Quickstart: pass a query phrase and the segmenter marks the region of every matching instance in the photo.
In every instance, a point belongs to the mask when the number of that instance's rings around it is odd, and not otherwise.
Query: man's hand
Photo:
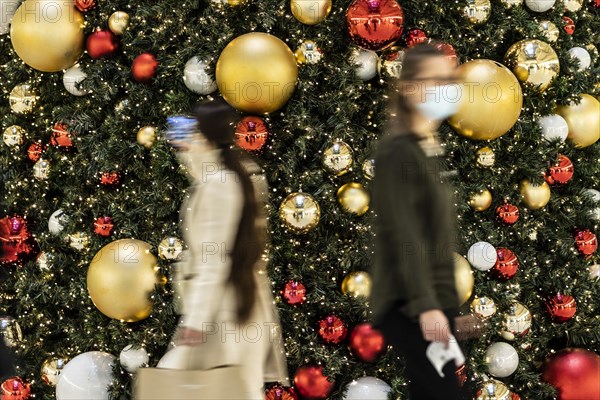
[[[205,342],[205,337],[204,332],[185,327],[181,327],[178,333],[175,341],[176,345],[182,345],[195,346]]]
[[[424,339],[429,342],[441,342],[445,344],[446,348],[448,348],[449,338],[452,333],[448,319],[442,311],[438,309],[434,309],[423,312],[419,316],[419,322]]]

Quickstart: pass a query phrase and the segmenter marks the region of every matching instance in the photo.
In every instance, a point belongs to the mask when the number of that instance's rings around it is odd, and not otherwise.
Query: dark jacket
[[[14,375],[13,362],[13,357],[11,353],[9,348],[6,346],[4,338],[0,333],[0,381],[3,381],[8,378]]]
[[[376,171],[373,186],[373,207],[376,214],[375,233],[375,257],[372,269],[373,287],[370,304],[376,326],[392,307],[399,307],[402,313],[411,318],[417,318],[420,313],[432,309],[452,310],[458,308],[458,298],[455,286],[453,252],[455,248],[454,221],[455,216],[452,197],[446,185],[440,181],[444,174],[439,157],[426,155],[424,150],[430,148],[414,134],[388,135],[379,144],[375,159]]]

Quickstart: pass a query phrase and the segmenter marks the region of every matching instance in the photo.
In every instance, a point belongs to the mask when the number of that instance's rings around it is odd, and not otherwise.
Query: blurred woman
[[[375,259],[373,267],[373,288],[370,303],[374,319],[374,326],[380,329],[389,344],[404,357],[409,385],[410,400],[454,400],[460,398],[456,367],[452,362],[446,363],[440,374],[426,353],[431,342],[443,342],[447,348],[453,338],[452,334],[454,319],[459,304],[454,279],[453,250],[455,241],[453,221],[455,216],[448,188],[441,182],[445,174],[438,159],[444,152],[435,133],[442,121],[452,115],[457,109],[461,88],[457,83],[456,65],[432,45],[422,44],[406,51],[399,83],[391,95],[391,116],[386,137],[379,144],[375,159],[376,171],[373,190],[374,209],[377,216]]]
[[[207,101],[196,106],[194,110],[198,132],[186,139],[172,143],[179,150],[178,157],[194,180],[181,210],[182,227],[185,241],[189,248],[181,265],[181,273],[185,280],[185,290],[182,295],[182,316],[174,342],[176,347],[165,355],[158,365],[165,368],[204,370],[222,366],[241,366],[245,382],[249,383],[247,399],[264,399],[263,382],[278,381],[288,385],[287,367],[281,339],[279,322],[273,301],[270,282],[266,274],[264,257],[266,237],[266,221],[264,213],[268,194],[266,180],[257,164],[248,160],[234,145],[236,112],[223,101]],[[242,382],[231,382],[233,386]]]

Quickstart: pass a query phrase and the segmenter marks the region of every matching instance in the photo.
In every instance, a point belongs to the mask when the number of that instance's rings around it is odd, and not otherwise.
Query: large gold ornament
[[[540,40],[534,39],[526,39],[513,44],[508,50],[504,57],[506,65],[513,70],[516,77],[522,82],[526,83],[543,91],[549,87],[553,79],[559,74],[560,68],[559,60],[557,55],[553,48],[548,44]]]
[[[556,113],[562,116],[567,122],[569,129],[568,139],[572,141],[577,147],[587,147],[597,142],[600,137],[600,101],[588,94],[581,94],[581,103],[562,106],[557,108]]]
[[[559,37],[560,32],[558,27],[552,22],[550,21],[545,20],[540,22],[539,21],[539,26],[543,36],[544,36],[546,40],[553,43],[557,41]]]
[[[155,286],[159,282],[157,274],[157,258],[150,252],[151,246],[145,242],[133,239],[122,239],[110,243],[102,248],[93,258],[87,273],[87,287],[90,297],[97,308],[108,317],[127,322],[134,322],[147,318],[152,311],[152,305],[150,301],[150,295]]]
[[[521,303],[514,301],[510,306],[508,312],[504,314],[503,328],[501,332],[502,337],[507,340],[513,340],[517,337],[526,335],[530,330],[532,323],[532,316],[528,308]]]
[[[285,105],[294,92],[298,75],[298,68],[294,54],[284,42],[271,34],[254,32],[241,35],[230,42],[221,53],[216,65],[216,81],[221,94],[226,101],[240,111],[256,114],[266,114],[277,110]]]
[[[148,149],[152,147],[156,139],[156,128],[152,126],[146,126],[139,129],[136,138],[138,143]]]
[[[295,192],[286,197],[280,206],[279,213],[279,217],[287,228],[297,233],[305,233],[313,229],[318,225],[320,218],[320,207],[314,198],[310,194]]]
[[[370,196],[366,189],[360,183],[352,182],[344,185],[338,189],[337,194],[338,202],[346,212],[359,216],[365,214],[369,208]]]
[[[349,171],[353,164],[353,151],[349,145],[342,141],[335,141],[330,147],[325,150],[322,161],[325,168],[331,173],[337,176],[341,176]]]
[[[362,271],[357,271],[349,273],[345,276],[342,282],[341,286],[341,290],[344,294],[355,297],[362,296],[368,298],[371,293],[372,283],[370,275],[366,272]]]
[[[11,110],[15,113],[19,114],[23,114],[31,112],[36,103],[38,98],[36,93],[32,87],[28,84],[21,84],[14,87],[11,91],[9,97],[9,103]]]
[[[491,206],[492,202],[492,194],[487,188],[478,192],[471,194],[468,202],[471,208],[476,211],[482,211],[486,210]]]
[[[112,14],[109,18],[108,23],[109,29],[116,35],[122,35],[129,25],[130,17],[126,12],[121,11],[117,11]]]
[[[468,138],[476,140],[491,140],[501,136],[510,130],[519,118],[523,101],[521,88],[517,79],[504,65],[492,60],[479,59],[463,64],[458,68],[463,77],[465,84],[459,110],[447,122],[459,133]]]
[[[83,31],[84,21],[82,14],[75,8],[72,2],[52,0],[26,0],[19,7],[12,19],[11,32],[11,39],[13,47],[18,56],[29,66],[40,71],[49,72],[56,72],[70,67],[74,65],[83,52],[84,40],[84,35]]]
[[[485,296],[481,297],[477,297],[471,302],[470,307],[471,311],[478,315],[483,319],[488,319],[496,313],[497,308],[495,303],[493,299],[492,299]]]
[[[482,24],[487,21],[490,16],[491,12],[491,4],[490,0],[467,0],[467,6],[465,6],[463,13],[464,17],[473,25],[478,25]]]
[[[520,193],[522,196],[522,200],[529,209],[533,210],[537,210],[543,208],[549,201],[551,197],[551,190],[549,185],[545,182],[540,185],[533,185],[529,180],[525,179],[520,182],[519,189]]]
[[[456,288],[459,299],[461,305],[465,304],[471,296],[473,292],[474,282],[474,278],[471,266],[467,259],[457,253],[454,253],[454,273]]]
[[[332,0],[291,0],[291,7],[292,13],[297,20],[307,25],[314,25],[319,23],[326,19],[330,12],[332,7]]]

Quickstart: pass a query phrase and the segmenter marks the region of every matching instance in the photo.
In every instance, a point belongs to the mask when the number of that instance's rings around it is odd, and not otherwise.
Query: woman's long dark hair
[[[404,55],[400,77],[393,85],[390,92],[390,110],[391,117],[389,122],[392,126],[394,132],[403,134],[410,133],[412,126],[412,116],[415,111],[408,102],[406,96],[406,91],[413,87],[413,82],[419,75],[422,70],[422,65],[423,61],[432,57],[444,56],[444,53],[433,44],[423,43],[415,46],[407,50]]]
[[[236,114],[233,108],[222,100],[202,102],[195,106],[193,113],[198,122],[198,126],[202,134],[222,151],[222,157],[225,167],[235,173],[240,181],[244,198],[242,213],[239,223],[234,246],[231,254],[232,264],[229,279],[234,288],[237,298],[237,314],[240,322],[247,322],[256,301],[257,286],[254,275],[255,266],[263,253],[266,239],[265,234],[256,220],[262,215],[253,185],[248,172],[244,166],[243,159],[248,156],[234,145]]]

